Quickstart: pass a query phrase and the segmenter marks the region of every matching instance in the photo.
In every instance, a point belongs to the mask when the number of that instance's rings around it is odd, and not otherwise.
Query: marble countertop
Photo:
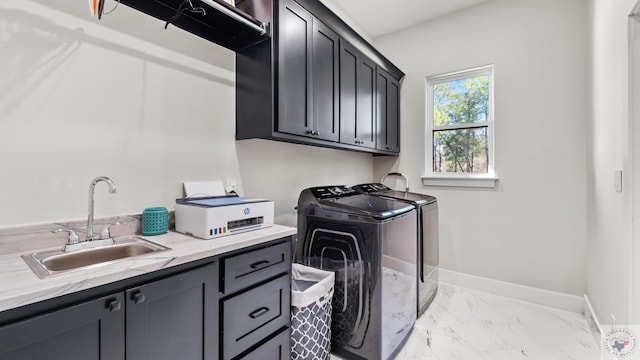
[[[205,240],[174,232],[156,236],[135,235],[145,239],[170,248],[170,250],[142,255],[117,261],[108,265],[89,269],[72,271],[45,279],[39,279],[20,256],[24,254],[54,248],[60,248],[65,240],[56,235],[58,240],[53,244],[40,241],[30,241],[29,236],[19,232],[13,233],[0,230],[0,312],[25,305],[121,280],[174,266],[244,248],[295,234],[297,229],[288,226],[274,225],[274,226],[209,240]],[[39,239],[39,234],[50,233],[49,229],[38,232],[30,232],[32,239]],[[7,241],[10,237],[14,241]]]

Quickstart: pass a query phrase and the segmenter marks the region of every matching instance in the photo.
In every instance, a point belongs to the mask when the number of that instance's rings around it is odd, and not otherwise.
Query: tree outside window
[[[492,127],[493,123],[492,94],[492,84],[493,66],[487,67],[427,78],[427,112],[429,144],[427,162],[428,176],[450,175],[455,176],[493,176],[493,144]]]

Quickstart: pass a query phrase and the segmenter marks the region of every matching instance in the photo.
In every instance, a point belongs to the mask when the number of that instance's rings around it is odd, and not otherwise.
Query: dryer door
[[[365,269],[365,255],[362,250],[362,242],[358,240],[357,234],[351,232],[325,228],[317,226],[310,226],[305,247],[305,263],[310,266],[326,270],[334,271],[336,275],[332,307],[332,347],[341,347],[347,344],[362,320],[365,309],[364,293]]]

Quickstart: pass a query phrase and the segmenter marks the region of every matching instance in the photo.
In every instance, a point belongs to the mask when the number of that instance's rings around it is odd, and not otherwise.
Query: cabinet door
[[[198,360],[202,359],[213,360],[218,358],[218,306],[217,302],[218,264],[214,263],[197,269],[127,290],[126,295],[127,310],[126,321],[126,359],[147,360],[172,360],[181,359]]]
[[[374,95],[375,87],[375,64],[365,57],[356,49],[345,41],[340,40],[340,142],[350,144],[367,147],[375,147],[375,139],[374,135],[375,129],[375,99]]]
[[[312,75],[313,89],[313,118],[315,126],[315,136],[324,140],[339,141],[339,136],[338,120],[339,102],[338,76],[339,74],[339,39],[338,35],[320,21],[314,18],[313,27]]]
[[[375,148],[375,133],[376,129],[375,124],[375,93],[376,67],[374,63],[363,55],[358,65],[357,112],[356,134],[361,146]]]
[[[312,60],[311,53],[312,49],[313,17],[304,9],[293,1],[282,1],[279,14],[278,53],[278,82],[277,87],[278,109],[277,131],[294,135],[315,136],[315,132],[312,121],[312,97],[311,86],[312,76],[311,72]]]
[[[394,79],[390,78],[387,101],[387,144],[385,149],[396,153],[400,153],[400,83]]]
[[[343,40],[340,40],[340,54],[339,58],[340,64],[340,76],[339,80],[340,96],[340,143],[359,145],[358,144],[356,129],[357,87],[357,80],[359,55],[356,50]]]
[[[6,326],[0,327],[0,359],[9,360],[58,359],[73,360],[124,360],[124,338],[122,334],[124,329],[124,295],[120,293],[115,295],[104,297]]]
[[[383,70],[378,67],[376,79],[376,120],[377,133],[376,148],[382,150],[395,152],[399,152],[399,83]]]

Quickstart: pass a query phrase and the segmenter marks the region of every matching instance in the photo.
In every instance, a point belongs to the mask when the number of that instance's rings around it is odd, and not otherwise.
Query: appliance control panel
[[[380,183],[371,183],[369,184],[364,184],[358,185],[358,188],[362,191],[367,193],[371,193],[381,191],[390,190],[390,188]]]
[[[349,196],[359,194],[353,189],[343,185],[338,186],[316,187],[310,189],[315,197],[319,199],[334,198]]]

